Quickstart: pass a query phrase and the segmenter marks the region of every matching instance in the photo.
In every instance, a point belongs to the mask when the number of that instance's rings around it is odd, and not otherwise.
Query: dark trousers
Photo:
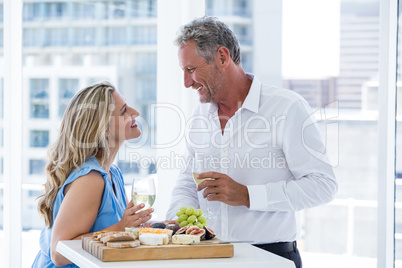
[[[262,249],[270,252],[290,260],[294,262],[296,267],[297,268],[302,268],[302,262],[300,254],[297,248],[297,244],[295,240],[294,242],[286,242],[267,244],[257,244],[253,246],[255,246]]]

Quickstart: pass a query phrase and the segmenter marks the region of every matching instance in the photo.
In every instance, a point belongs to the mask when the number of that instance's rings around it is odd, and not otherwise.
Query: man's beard
[[[199,100],[203,103],[210,103],[215,102],[215,97],[218,92],[219,88],[222,86],[223,82],[223,77],[221,73],[216,66],[215,64],[214,66],[211,70],[210,74],[211,80],[210,78],[210,83],[206,84],[205,87],[206,98],[203,100]]]

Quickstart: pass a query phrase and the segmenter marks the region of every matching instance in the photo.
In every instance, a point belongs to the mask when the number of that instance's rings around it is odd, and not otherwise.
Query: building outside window
[[[30,118],[49,118],[49,79],[30,79]]]
[[[124,45],[126,44],[127,34],[127,28],[125,27],[110,27],[106,29],[107,33],[107,43],[109,46]]]
[[[96,32],[95,28],[91,27],[86,27],[84,28],[75,28],[73,29],[74,33],[74,37],[73,44],[76,46],[94,46],[95,44],[95,32]]]
[[[42,9],[41,9],[43,5],[40,3],[36,2],[34,3],[28,3],[24,4],[23,11],[23,20],[25,21],[29,21],[38,20],[42,18],[43,18],[42,11]]]
[[[24,29],[23,32],[23,46],[26,47],[41,47],[43,43],[43,31],[39,29]]]
[[[29,174],[34,175],[44,175],[44,171],[45,165],[46,164],[45,160],[41,159],[30,159],[29,162]]]
[[[246,17],[251,17],[252,15],[251,5],[252,1],[242,0],[234,0],[233,15],[237,16]]]
[[[252,45],[253,41],[252,34],[251,35],[252,29],[252,27],[245,25],[241,25],[235,24],[233,27],[233,31],[236,35],[241,45]]]
[[[148,25],[150,26],[134,26],[129,29],[132,33],[130,41],[130,44],[135,45],[155,45],[157,41],[157,31],[156,26],[152,25]]]
[[[67,106],[70,100],[78,89],[78,85],[79,81],[78,79],[65,79],[61,78],[60,80],[59,78],[59,111],[58,113],[60,118],[62,117]]]
[[[95,19],[95,5],[92,4],[94,3],[73,3],[73,6],[74,12],[73,12],[75,20],[76,19],[91,20]]]
[[[45,37],[44,46],[66,46],[68,45],[67,40],[68,42],[68,32],[66,28],[50,28],[45,30]]]
[[[41,147],[44,148],[48,146],[49,144],[49,131],[39,130],[31,130],[30,133],[30,147],[35,148]]]
[[[67,12],[67,3],[63,2],[46,2],[48,3],[44,3],[44,14],[46,19],[49,20],[59,20],[65,18],[66,18]]]
[[[130,17],[138,18],[155,17],[157,16],[157,1],[155,0],[131,0],[129,3],[131,4],[130,15]]]

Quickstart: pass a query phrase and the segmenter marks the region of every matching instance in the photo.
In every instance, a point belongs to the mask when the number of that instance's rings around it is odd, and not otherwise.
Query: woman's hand
[[[139,227],[141,224],[146,222],[150,220],[152,216],[151,213],[155,210],[152,208],[150,208],[146,210],[140,211],[139,210],[143,208],[145,204],[141,204],[134,206],[132,199],[128,204],[122,218],[119,223],[120,225],[120,229],[125,230],[125,227]]]

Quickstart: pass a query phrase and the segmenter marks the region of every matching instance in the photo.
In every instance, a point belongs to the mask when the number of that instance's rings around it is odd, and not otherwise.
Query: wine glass
[[[207,161],[195,158],[193,160],[193,178],[194,180],[197,185],[206,180],[212,180],[214,179],[210,178],[197,179],[198,174],[209,171],[209,166]],[[212,219],[216,218],[216,214],[214,213],[210,210],[208,205],[209,201],[205,197],[206,210],[204,214],[204,216],[208,219]],[[206,187],[204,190],[205,191]]]
[[[145,205],[143,209],[140,210],[144,210],[147,209],[151,207],[152,207],[155,201],[156,197],[156,192],[155,179],[152,177],[144,177],[140,178],[134,178],[132,184],[132,190],[131,192],[133,204],[136,205],[143,203]]]

